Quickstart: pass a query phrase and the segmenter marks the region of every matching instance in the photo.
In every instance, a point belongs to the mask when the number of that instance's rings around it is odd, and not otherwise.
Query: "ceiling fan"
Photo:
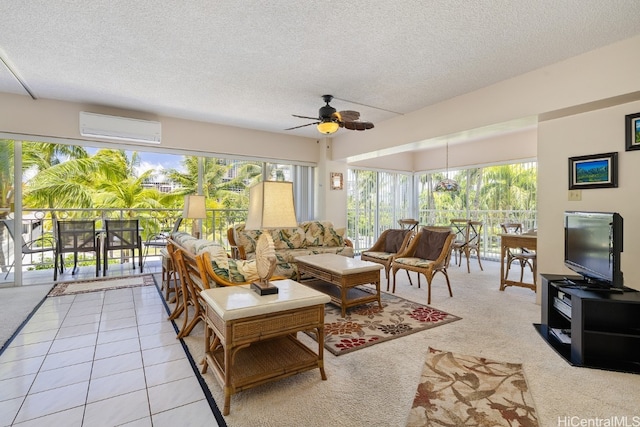
[[[317,125],[318,131],[324,134],[330,134],[334,133],[341,127],[346,129],[363,131],[374,127],[373,123],[358,121],[360,113],[352,110],[338,111],[329,105],[334,96],[331,95],[323,95],[322,97],[326,105],[319,109],[318,117],[311,117],[292,114],[295,117],[313,120],[317,120],[314,122],[289,128],[284,130],[291,130],[312,125]]]

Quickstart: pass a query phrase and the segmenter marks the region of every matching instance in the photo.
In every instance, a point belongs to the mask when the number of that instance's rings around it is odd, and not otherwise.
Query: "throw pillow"
[[[398,253],[405,238],[409,230],[389,230],[386,235],[385,242],[385,247],[384,251],[390,253]]]
[[[346,230],[345,228],[336,229],[332,227],[326,227],[324,235],[324,242],[323,246],[332,247],[337,247],[344,246],[344,234]]]
[[[323,246],[324,240],[324,226],[318,221],[309,221],[305,222],[301,225],[305,233],[305,243],[303,247]]]
[[[302,229],[297,227],[298,228],[291,228],[277,229],[271,230],[272,238],[274,242],[274,247],[276,250],[285,249],[297,249],[303,247],[304,239],[304,233]]]
[[[419,241],[415,253],[413,257],[430,260],[435,260],[440,256],[446,240],[450,233],[449,231],[440,232],[427,229],[422,229],[418,235]]]

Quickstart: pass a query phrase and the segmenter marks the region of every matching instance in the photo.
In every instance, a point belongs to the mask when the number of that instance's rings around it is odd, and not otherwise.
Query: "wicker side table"
[[[279,294],[260,296],[247,285],[209,289],[201,293],[206,303],[205,330],[205,361],[202,371],[203,375],[210,366],[214,375],[223,388],[225,399],[222,415],[228,415],[230,411],[230,396],[240,391],[316,368],[320,370],[322,380],[326,380],[323,357],[324,333],[324,305],[331,299],[327,296],[291,280],[272,281],[280,290]],[[316,335],[319,349],[315,352],[297,339],[296,332],[310,331]]]

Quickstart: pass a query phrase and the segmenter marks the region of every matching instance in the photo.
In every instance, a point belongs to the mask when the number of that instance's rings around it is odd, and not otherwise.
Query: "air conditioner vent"
[[[79,120],[80,133],[82,136],[124,141],[139,142],[158,144],[161,142],[161,122],[143,120],[84,112],[80,112],[80,122]]]

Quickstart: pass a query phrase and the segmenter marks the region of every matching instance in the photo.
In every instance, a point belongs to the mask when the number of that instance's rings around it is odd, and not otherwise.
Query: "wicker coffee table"
[[[347,308],[371,302],[377,301],[379,306],[382,307],[380,299],[380,271],[383,267],[379,264],[334,254],[316,254],[318,255],[297,256],[296,259],[300,276],[305,273],[319,280],[307,280],[302,283],[330,296],[331,302],[342,307],[342,317],[345,317]],[[358,285],[371,284],[375,286],[375,294],[357,288]]]
[[[272,281],[281,291],[277,294],[260,296],[246,285],[208,289],[200,292],[207,305],[205,312],[205,361],[202,374],[210,365],[216,378],[223,388],[225,397],[223,416],[230,413],[230,396],[237,392],[312,369],[319,368],[322,380],[326,380],[323,361],[324,327],[324,306],[330,299],[325,295],[291,280]],[[316,335],[318,347],[317,353],[296,338],[298,331],[309,331]]]

